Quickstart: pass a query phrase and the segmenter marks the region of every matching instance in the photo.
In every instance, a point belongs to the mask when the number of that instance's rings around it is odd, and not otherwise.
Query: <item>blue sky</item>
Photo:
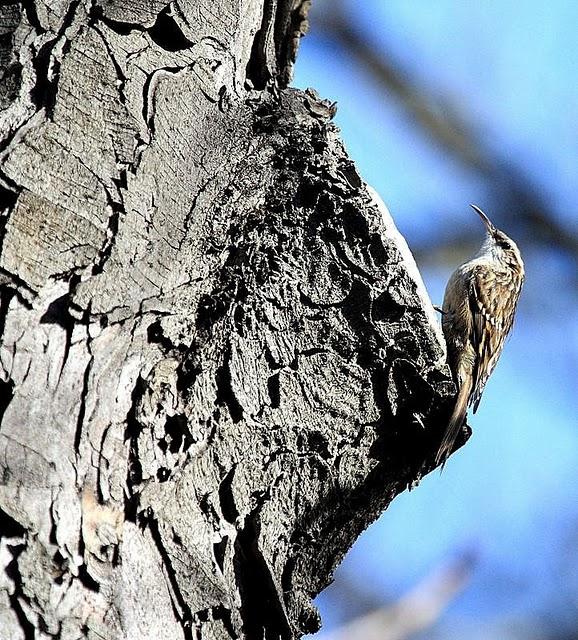
[[[451,458],[443,474],[430,474],[416,490],[398,497],[386,513],[358,541],[336,574],[366,591],[369,585],[377,602],[394,600],[445,560],[468,549],[478,553],[478,563],[468,588],[455,600],[439,622],[438,630],[454,630],[466,624],[486,628],[503,620],[540,621],[553,631],[578,621],[578,573],[564,554],[578,551],[578,400],[578,305],[575,264],[555,246],[543,247],[526,237],[521,248],[526,259],[527,279],[514,333],[488,386],[478,413],[469,420],[475,434],[466,447]],[[571,232],[578,232],[578,3],[562,0],[548,3],[501,1],[483,3],[443,0],[435,3],[366,1],[345,3],[349,14],[378,50],[383,49],[407,75],[434,96],[445,97],[472,120],[488,145],[530,178],[550,204],[553,213]],[[379,191],[410,246],[426,248],[464,228],[482,239],[483,229],[467,205],[473,201],[492,211],[487,184],[427,139],[400,105],[377,87],[374,80],[335,42],[316,32],[314,14],[310,33],[302,40],[294,86],[316,88],[322,96],[338,102],[337,122],[349,152],[365,180]],[[456,255],[452,264],[426,258],[421,271],[434,302],[441,302],[447,277],[463,256]],[[328,630],[358,610],[337,599],[338,583],[317,600]],[[500,638],[517,638],[516,632],[501,632]],[[330,11],[331,3],[318,1],[318,8]]]

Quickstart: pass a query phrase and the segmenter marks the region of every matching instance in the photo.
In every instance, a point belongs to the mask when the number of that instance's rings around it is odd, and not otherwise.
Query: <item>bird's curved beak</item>
[[[477,205],[471,204],[470,205],[474,210],[480,216],[486,227],[489,233],[493,233],[495,231],[495,227],[486,215]]]

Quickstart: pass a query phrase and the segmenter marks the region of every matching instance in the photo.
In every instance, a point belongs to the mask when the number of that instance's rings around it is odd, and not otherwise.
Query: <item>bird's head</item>
[[[486,238],[482,246],[480,253],[491,253],[494,258],[504,263],[513,268],[520,269],[523,275],[523,263],[520,252],[515,242],[502,231],[495,227],[485,213],[473,203],[471,206],[481,218],[486,228]]]

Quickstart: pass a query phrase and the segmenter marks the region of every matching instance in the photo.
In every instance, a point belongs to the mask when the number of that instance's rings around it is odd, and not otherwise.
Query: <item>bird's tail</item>
[[[454,448],[455,442],[461,430],[466,414],[472,386],[472,376],[466,376],[464,381],[459,390],[455,406],[445,432],[436,456],[435,461],[436,465],[442,464],[442,471],[445,463]]]

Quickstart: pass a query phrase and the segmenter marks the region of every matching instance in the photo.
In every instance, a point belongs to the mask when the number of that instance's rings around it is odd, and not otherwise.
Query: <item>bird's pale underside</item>
[[[486,238],[477,255],[457,269],[448,280],[443,303],[442,326],[447,346],[448,360],[458,391],[456,403],[436,456],[436,464],[444,463],[454,448],[456,440],[463,425],[468,406],[473,405],[473,412],[477,410],[485,385],[497,362],[503,349],[505,340],[512,327],[515,313],[524,278],[524,266],[518,247],[506,234],[495,227],[484,213],[476,205],[471,206],[480,215],[486,227]]]

